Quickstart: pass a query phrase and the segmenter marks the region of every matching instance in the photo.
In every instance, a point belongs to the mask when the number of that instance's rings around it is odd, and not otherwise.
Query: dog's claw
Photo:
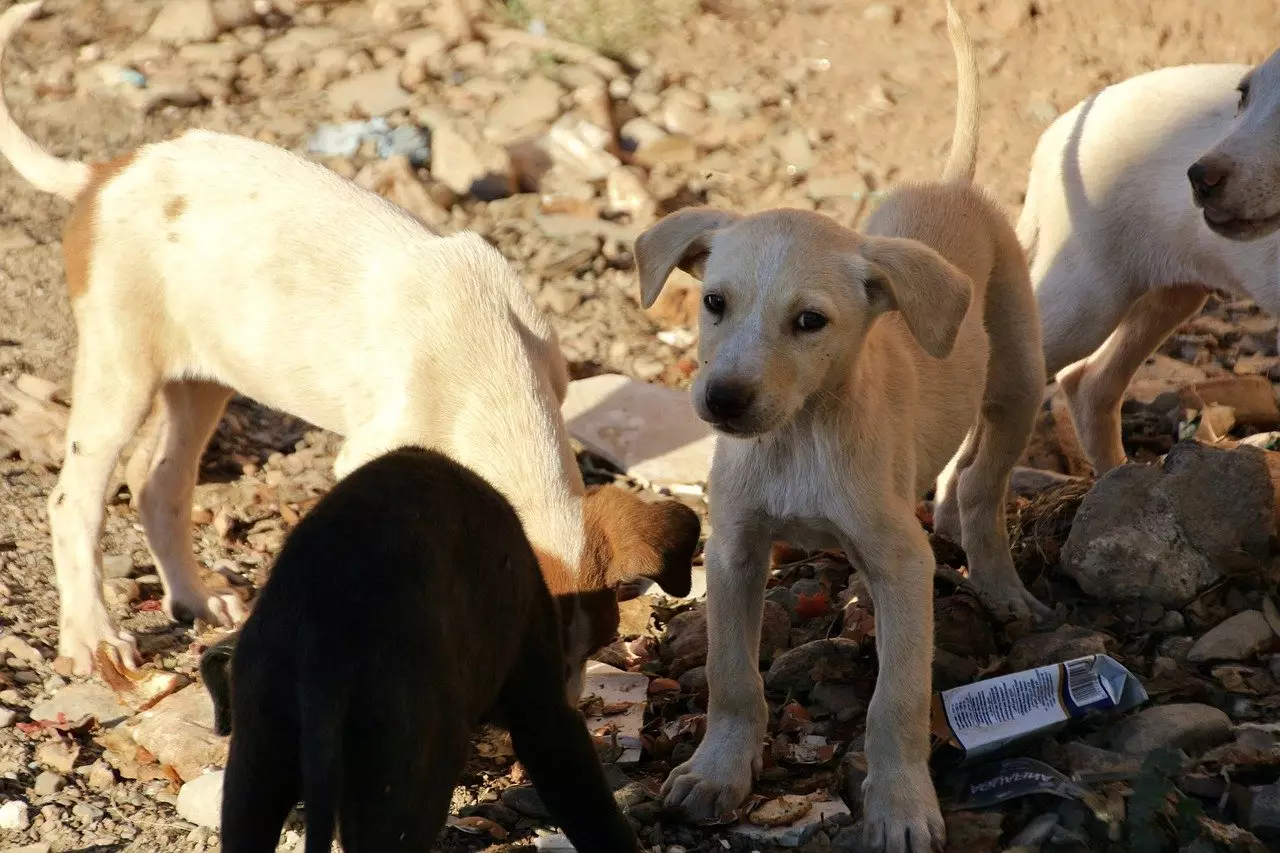
[[[169,591],[165,596],[163,603],[164,612],[177,622],[192,622],[198,618],[212,625],[227,628],[233,627],[243,621],[247,614],[244,604],[234,592],[229,590],[215,591],[202,586],[188,592]]]
[[[943,849],[946,831],[936,795],[927,770],[894,774],[883,782],[869,776],[864,785],[863,848],[871,853],[929,853]]]
[[[708,736],[699,747],[692,758],[674,769],[662,786],[665,807],[680,813],[692,821],[712,820],[737,808],[750,794],[754,775],[759,772],[761,760],[758,749],[750,745],[722,741],[714,742]]]
[[[119,670],[137,670],[141,662],[134,637],[128,632],[118,628],[107,614],[104,612],[96,616],[82,619],[68,619],[60,626],[59,639],[59,656],[71,661],[73,674],[77,677],[87,677],[95,671],[95,655],[101,643],[104,647],[104,652]]]

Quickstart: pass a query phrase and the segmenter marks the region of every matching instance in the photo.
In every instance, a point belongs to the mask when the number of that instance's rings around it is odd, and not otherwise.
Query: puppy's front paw
[[[244,602],[231,590],[215,590],[202,586],[188,591],[171,590],[166,593],[163,603],[164,612],[177,622],[189,623],[198,618],[212,625],[228,628],[233,627],[243,621],[247,614]]]
[[[760,739],[734,735],[713,738],[709,733],[690,759],[673,770],[662,787],[665,807],[682,813],[690,820],[709,820],[717,818],[738,807],[750,794],[754,777],[762,767]]]
[[[105,644],[104,651],[119,669],[135,670],[141,665],[135,639],[130,633],[119,628],[103,608],[100,612],[64,617],[60,624],[59,637],[59,657],[71,660],[74,676],[86,677],[92,674],[95,668],[95,656],[100,644]]]
[[[868,777],[864,784],[864,815],[863,834],[864,848],[871,853],[929,853],[942,850],[945,839],[945,827],[934,788],[927,770],[923,767],[918,770],[903,771]]]
[[[997,619],[1003,622],[1020,621],[1049,622],[1055,618],[1055,612],[1041,602],[1022,585],[1016,577],[1008,582],[996,585],[973,585],[979,597],[988,611]]]

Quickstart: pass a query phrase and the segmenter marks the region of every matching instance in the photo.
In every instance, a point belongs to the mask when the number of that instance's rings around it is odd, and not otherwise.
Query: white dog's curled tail
[[[0,86],[0,152],[22,176],[39,190],[57,195],[67,200],[73,200],[89,182],[92,172],[88,165],[77,161],[60,159],[45,150],[23,132],[13,119]],[[20,27],[41,10],[42,0],[12,5],[0,15],[0,64],[2,64],[7,46]]]
[[[979,132],[979,103],[978,84],[979,73],[973,50],[973,45],[963,20],[950,0],[947,0],[947,28],[955,57],[957,76],[957,100],[955,126],[949,155],[943,174],[943,180],[948,182],[959,181],[971,184],[976,173],[977,151]]]

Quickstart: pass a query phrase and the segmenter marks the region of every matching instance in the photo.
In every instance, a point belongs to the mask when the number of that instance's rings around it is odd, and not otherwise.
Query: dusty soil
[[[564,175],[534,191],[488,201],[449,189],[427,167],[412,173],[430,193],[424,216],[440,229],[475,227],[510,257],[557,325],[577,377],[608,370],[676,386],[688,382],[695,336],[675,315],[649,316],[638,307],[628,239],[655,214],[701,200],[745,210],[778,205],[817,207],[850,224],[862,216],[873,191],[938,173],[951,133],[955,75],[939,2],[721,0],[663,6],[670,18],[618,30],[610,3],[477,3],[452,4],[471,22],[518,29],[542,13],[553,34],[608,45],[624,63],[616,80],[602,81],[589,60],[557,60],[547,51],[483,41],[483,25],[435,53],[388,116],[397,127],[445,112],[480,155],[584,106],[606,81],[613,121],[623,127],[638,115],[694,145],[636,155],[642,189],[633,207],[611,206],[600,181]],[[47,0],[48,16],[31,24],[14,45],[2,75],[14,112],[30,135],[61,155],[100,160],[191,126],[230,130],[302,150],[318,125],[346,118],[336,91],[341,82],[403,62],[395,35],[421,26],[443,31],[457,23],[436,0],[217,2],[218,31],[180,48],[155,46],[145,35],[162,3],[151,0]],[[66,686],[55,669],[56,609],[44,506],[57,469],[0,444],[0,630],[37,650],[33,660],[8,650],[0,659],[0,707],[16,713],[0,730],[0,801],[28,803],[30,827],[0,830],[0,847],[46,843],[51,851],[185,851],[218,847],[216,832],[193,825],[175,812],[176,781],[112,759],[90,730],[71,734],[81,752],[50,790],[36,787],[49,765],[36,757],[51,732],[25,726],[31,708]],[[1278,7],[1270,0],[1198,3],[1187,0],[957,0],[980,50],[983,114],[979,176],[1016,217],[1032,147],[1053,117],[1099,87],[1156,67],[1189,62],[1257,62],[1273,49]],[[195,542],[205,566],[248,588],[261,582],[288,529],[329,485],[337,438],[237,399],[206,454]],[[0,381],[30,374],[67,387],[76,343],[58,245],[66,204],[39,194],[0,162]],[[1060,600],[1072,625],[1107,633],[1107,648],[1146,678],[1167,635],[1202,634],[1218,615],[1258,606],[1272,571],[1220,589],[1189,618],[1113,608],[1053,579],[1036,528],[1023,530],[1023,562],[1047,600]],[[104,541],[105,554],[128,557],[120,573],[136,582],[113,606],[154,666],[192,676],[205,627],[175,626],[154,608],[161,588],[125,490],[112,497]],[[691,662],[662,654],[665,624],[691,603],[654,602],[654,622],[641,617],[629,635],[652,634],[631,663],[682,686],[651,701],[646,759],[625,774],[651,791],[692,747],[706,699]],[[446,829],[437,850],[501,850],[550,824],[496,803],[511,784],[509,757],[477,757],[455,800],[455,812],[479,809],[513,834],[503,842]],[[1165,346],[1172,357],[1231,370],[1238,356],[1275,356],[1274,339],[1244,352],[1237,344],[1259,326],[1249,308],[1213,302],[1203,323]],[[815,712],[823,735],[840,746],[835,759],[814,765],[779,762],[759,785],[767,795],[845,788],[839,756],[857,754],[864,714]],[[1233,722],[1276,720],[1275,658],[1259,667],[1246,712],[1231,702],[1242,692],[1193,670],[1164,673],[1157,701],[1206,701],[1232,709]],[[988,815],[963,810],[952,817],[951,850],[998,850],[1040,813],[1054,812],[1043,796]],[[691,827],[661,816],[648,804],[634,813],[647,843],[666,850],[715,850],[747,844],[724,827]],[[773,582],[780,602],[797,582],[821,579],[831,600],[848,601],[850,566],[830,556],[777,570]],[[784,648],[827,636],[858,636],[837,606],[830,612],[796,614]],[[558,79],[562,95],[552,114],[494,132],[495,116],[528,108],[531,79]],[[1078,814],[1060,819],[1081,841],[1055,836],[1053,850],[1105,849],[1107,837]],[[977,620],[962,631],[952,657],[966,659],[966,630],[990,636],[991,656],[1001,661],[1021,635]],[[316,156],[344,175],[376,174],[382,163],[367,144],[350,156]],[[806,851],[846,850],[838,821],[806,842]],[[286,48],[291,31],[329,28],[324,49]],[[875,656],[869,643],[854,682],[858,702],[869,700]],[[945,576],[938,586],[943,609],[969,607]],[[986,659],[950,675],[959,680],[997,671]],[[612,478],[599,460],[583,458],[592,478]],[[1275,772],[1253,771],[1246,785],[1274,784]],[[1226,826],[1246,819],[1229,809],[1217,815]],[[1144,427],[1137,415],[1125,422],[1131,438]],[[169,106],[146,96],[169,90]]]

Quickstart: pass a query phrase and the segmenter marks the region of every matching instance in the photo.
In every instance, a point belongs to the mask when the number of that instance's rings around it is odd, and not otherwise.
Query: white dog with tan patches
[[[817,213],[778,209],[745,217],[703,207],[670,214],[637,239],[636,254],[644,305],[652,305],[674,267],[703,280],[699,370],[692,392],[696,411],[719,432],[711,476],[711,537],[707,549],[710,701],[707,734],[692,758],[674,770],[665,785],[666,803],[700,819],[735,809],[748,794],[760,764],[767,714],[757,657],[770,544],[775,538],[808,548],[841,547],[865,571],[876,608],[880,675],[868,713],[865,825],[869,849],[921,853],[942,842],[944,826],[928,769],[934,556],[915,514],[916,501],[953,458],[938,515],[939,525],[959,532],[972,569],[972,582],[991,609],[1004,616],[1029,617],[1047,611],[1023,586],[1010,559],[1003,507],[1011,469],[1028,442],[1044,384],[1038,323],[1024,259],[1008,220],[985,193],[973,187],[978,129],[977,73],[967,32],[949,4],[948,25],[959,74],[958,118],[944,183],[901,188],[886,199],[860,235]]]
[[[194,131],[93,166],[54,158],[22,134],[0,96],[0,151],[31,184],[73,202],[62,240],[78,340],[65,461],[48,503],[60,604],[60,652],[87,674],[101,642],[122,666],[137,666],[136,641],[116,625],[102,601],[100,543],[104,493],[119,455],[159,397],[160,419],[154,442],[144,441],[129,465],[131,486],[164,587],[166,612],[229,625],[244,615],[239,597],[203,584],[190,546],[191,499],[201,452],[234,390],[347,437],[334,469],[339,478],[381,452],[409,443],[441,450],[491,481],[517,508],[552,592],[564,599],[569,692],[576,695],[587,653],[611,641],[619,622],[614,587],[628,578],[651,577],[672,594],[687,594],[699,524],[693,511],[671,500],[650,504],[611,486],[587,495],[559,409],[569,380],[556,335],[501,255],[474,232],[439,238],[402,210],[313,163],[277,147],[231,135]],[[39,3],[11,6],[0,18],[0,51]]]
[[[1043,324],[1046,367],[1059,380],[1084,451],[1099,475],[1125,461],[1119,417],[1125,390],[1137,370],[1171,333],[1199,311],[1213,288],[1249,297],[1268,312],[1280,312],[1280,66],[1280,51],[1255,69],[1235,64],[1177,66],[1146,73],[1103,89],[1058,118],[1042,136],[1034,153],[1018,234],[1027,252]]]

